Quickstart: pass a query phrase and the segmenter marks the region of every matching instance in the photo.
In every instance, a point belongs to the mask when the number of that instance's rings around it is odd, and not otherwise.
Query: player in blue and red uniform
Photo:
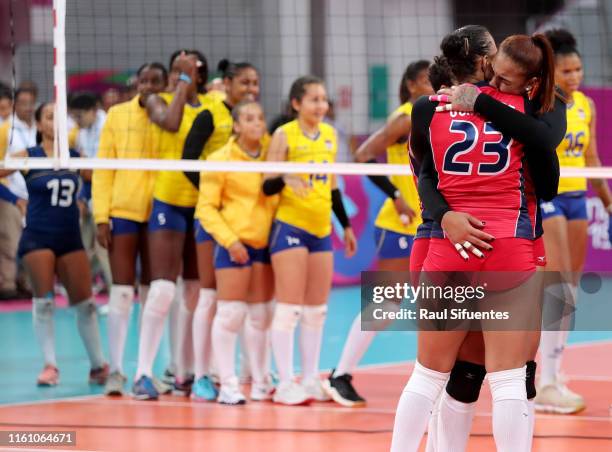
[[[90,383],[104,384],[108,373],[108,366],[104,360],[98,326],[96,307],[92,299],[90,266],[81,239],[79,221],[79,211],[76,201],[80,180],[79,173],[68,170],[40,170],[32,169],[24,173],[29,197],[26,215],[26,225],[19,244],[18,255],[23,261],[31,279],[34,292],[32,314],[35,333],[43,352],[45,366],[37,380],[39,385],[50,386],[58,384],[59,378],[55,353],[53,316],[55,307],[54,283],[56,275],[67,291],[70,304],[76,311],[78,329],[91,362]],[[15,154],[15,157],[40,158],[53,157],[54,127],[54,103],[42,104],[36,111],[35,116],[38,131],[37,138],[39,145]],[[13,171],[2,170],[0,177]],[[78,153],[71,150],[71,157],[78,157]]]
[[[487,233],[495,239],[495,252],[487,242],[475,237],[457,244],[445,239],[441,226],[434,223],[428,256],[424,264],[424,271],[521,271],[529,275],[535,268],[533,256],[533,223],[530,217],[526,190],[523,145],[504,135],[483,118],[471,113],[457,113],[434,115],[434,106],[424,99],[414,114],[411,150],[424,158],[421,174],[432,172],[434,165],[439,179],[435,184],[451,209],[471,220],[478,218],[486,222]],[[418,362],[398,406],[392,450],[417,450],[428,416],[441,390],[445,385],[466,332],[420,332]],[[499,450],[524,450],[529,432],[525,394],[525,353],[520,345],[526,338],[529,332],[510,332],[502,339],[494,333],[484,332],[487,351],[486,362],[494,400],[494,434]],[[452,34],[445,44],[463,49],[471,47],[477,57],[464,67],[465,73],[454,73],[460,81],[475,81],[484,78],[485,58],[495,54],[495,46],[489,33],[481,27],[471,26],[471,35],[462,38]],[[531,59],[521,61],[509,48],[507,56],[525,64],[530,83],[537,73],[552,75],[551,53],[540,37],[522,37],[521,45],[531,51]],[[492,87],[484,86],[479,91],[514,108],[519,115],[527,110],[525,98],[501,93]],[[554,100],[552,77],[542,77],[538,81],[540,87],[542,111],[552,111]],[[485,258],[468,260],[463,247],[468,248],[474,244],[490,251]],[[403,430],[405,425],[412,425],[411,431]],[[507,435],[509,429],[515,431],[515,436]],[[505,423],[498,422],[502,415],[506,419]],[[456,249],[464,252],[457,254]]]

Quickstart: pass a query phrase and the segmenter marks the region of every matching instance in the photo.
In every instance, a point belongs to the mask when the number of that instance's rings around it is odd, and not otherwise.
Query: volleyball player
[[[136,281],[136,260],[139,259],[141,268],[139,294],[143,308],[148,292],[150,279],[147,223],[151,210],[155,174],[149,171],[119,170],[94,170],[92,181],[93,215],[97,228],[97,239],[101,246],[108,249],[113,281],[109,294],[108,334],[110,357],[110,374],[105,390],[106,395],[122,395],[126,378],[123,372],[123,356],[134,296],[134,285]],[[167,71],[161,63],[146,63],[137,70],[137,83],[138,95],[131,100],[111,107],[101,134],[98,154],[99,158],[155,158],[152,130],[145,107],[148,96],[162,92],[167,83]]]
[[[545,32],[554,48],[556,64],[555,81],[568,97],[567,114],[567,130],[565,138],[556,150],[562,167],[602,166],[597,151],[596,132],[596,112],[594,102],[579,90],[583,77],[583,68],[580,54],[577,49],[576,40],[568,30],[558,29]],[[586,205],[587,180],[583,177],[565,178],[560,179],[558,196],[551,201],[542,204],[544,239],[548,263],[546,270],[560,272],[566,278],[573,301],[577,295],[577,285],[586,259],[588,219]],[[543,331],[541,341],[541,371],[536,406],[536,410],[569,415],[585,408],[584,398],[570,390],[563,381],[560,372],[562,355],[567,339],[569,326],[565,320],[560,331]],[[591,179],[591,184],[609,214],[612,214],[612,199],[607,183],[602,179]],[[564,297],[564,284],[559,283],[547,287],[546,297],[554,298]]]
[[[417,227],[421,222],[419,211],[419,200],[414,178],[396,175],[389,179],[385,176],[373,176],[369,177],[387,196],[376,218],[375,238],[377,246],[379,271],[408,271],[411,251]],[[410,165],[410,160],[407,145],[411,127],[411,116],[412,104],[421,96],[433,93],[428,76],[429,61],[419,60],[408,65],[400,81],[399,95],[401,106],[394,111],[389,118],[386,125],[369,137],[356,151],[355,159],[359,162],[376,162],[376,157],[386,150],[387,163]],[[352,386],[352,373],[376,335],[376,331],[362,331],[361,312],[354,320],[345,344],[339,364],[327,380],[323,382],[325,389],[334,400],[344,406],[363,406],[365,401]]]
[[[136,398],[146,400],[156,400],[159,395],[152,382],[152,367],[163,332],[164,322],[177,291],[176,282],[181,272],[184,280],[184,293],[179,294],[181,312],[193,313],[197,302],[199,286],[193,232],[193,217],[197,200],[197,191],[182,172],[159,171],[155,179],[152,210],[148,225],[151,283],[142,318],[139,347],[138,366],[133,392]],[[154,128],[160,158],[177,159],[181,156],[185,139],[197,114],[205,108],[204,85],[207,78],[207,66],[205,57],[199,51],[189,50],[180,55],[173,64],[182,71],[174,93],[164,93],[149,96],[146,103],[149,117],[158,127]],[[188,372],[190,365],[189,361],[192,351],[190,336],[191,320],[189,315],[185,314],[179,329],[179,368],[176,376],[175,390],[188,394],[191,384]]]
[[[31,279],[34,293],[32,313],[34,330],[44,356],[44,368],[37,378],[38,385],[50,386],[57,385],[59,380],[55,351],[54,322],[53,318],[55,307],[54,283],[56,275],[67,290],[70,305],[76,312],[78,330],[90,360],[89,383],[103,385],[107,379],[109,368],[104,359],[101,344],[96,307],[92,298],[90,266],[80,237],[79,212],[76,200],[80,180],[78,173],[67,170],[32,170],[24,173],[29,197],[26,216],[26,226],[20,239],[18,255],[22,259]],[[55,126],[54,121],[54,103],[45,103],[38,107],[35,113],[38,145],[16,153],[14,157],[41,158],[53,156]],[[0,177],[10,174],[12,170],[0,170]],[[71,157],[78,157],[78,152],[71,150]]]
[[[340,192],[336,187],[335,177],[324,173],[308,175],[265,175],[264,193],[271,195],[280,193],[280,200],[270,238],[270,250],[275,281],[276,306],[271,331],[272,348],[280,380],[274,396],[274,402],[289,405],[309,403],[313,399],[321,401],[330,400],[322,387],[318,374],[319,356],[333,270],[333,258],[331,240],[331,211],[333,210],[344,229],[345,254],[350,257],[356,252],[356,241],[343,205]],[[268,156],[268,161],[286,161],[324,163],[333,163],[336,151],[336,135],[334,129],[323,121],[328,109],[327,94],[323,81],[316,77],[306,76],[298,79],[292,84],[289,97],[293,108],[297,113],[297,119],[279,127],[273,136]],[[302,365],[302,384],[294,381],[293,366],[294,330],[300,322],[300,342]]]
[[[235,64],[224,59],[220,64],[223,74],[226,96],[224,102],[214,97],[196,117],[185,141],[182,159],[199,159],[206,158],[226,144],[230,138],[233,128],[232,108],[243,100],[255,101],[259,95],[259,75],[254,66],[246,62]],[[198,218],[194,224],[200,286],[199,297],[193,320],[193,340],[195,372],[196,381],[193,388],[193,399],[198,400],[215,400],[218,394],[209,376],[211,360],[210,344],[212,323],[215,311],[216,292],[215,287],[215,270],[213,264],[215,245],[213,238],[201,225]],[[196,172],[184,173],[197,191],[199,185],[199,176]]]
[[[266,358],[268,345],[267,333],[272,317],[272,296],[274,286],[267,243],[276,206],[277,197],[266,197],[262,191],[262,175],[258,173],[202,173],[200,185],[200,194],[196,216],[215,239],[214,265],[219,299],[212,329],[212,343],[221,385],[218,401],[223,404],[243,404],[247,401],[240,389],[235,369],[236,339],[243,326],[253,379],[251,390],[251,400],[265,400],[271,398],[272,388],[267,382]],[[266,133],[266,125],[261,107],[255,100],[245,100],[233,108],[234,128],[236,135],[223,147],[208,158],[213,161],[259,161],[265,158],[266,149],[262,147],[262,140]]]

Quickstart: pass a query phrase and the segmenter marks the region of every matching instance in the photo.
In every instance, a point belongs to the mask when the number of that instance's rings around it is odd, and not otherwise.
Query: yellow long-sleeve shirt
[[[199,220],[206,231],[211,234],[220,245],[226,248],[239,241],[255,248],[262,248],[268,245],[268,239],[278,200],[277,196],[265,196],[262,190],[263,177],[262,173],[247,173],[217,172],[213,173],[201,172],[199,197],[195,215]],[[265,148],[263,148],[260,156],[253,158],[240,148],[233,138],[226,145],[209,156],[208,161],[256,161],[265,159]]]
[[[94,170],[92,178],[92,194],[94,219],[96,223],[108,223],[111,216],[139,222],[147,221],[151,210],[153,189],[155,176],[154,172],[133,170]],[[113,106],[109,111],[100,138],[98,154],[98,158],[156,158],[156,148],[152,135],[152,126],[149,120],[145,109],[139,105],[138,96],[130,101]]]

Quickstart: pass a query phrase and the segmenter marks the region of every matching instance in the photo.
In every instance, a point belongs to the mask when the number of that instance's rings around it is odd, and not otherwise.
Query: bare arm
[[[410,133],[412,123],[410,115],[400,114],[389,119],[388,123],[373,134],[359,147],[355,153],[355,161],[362,163],[374,159],[383,152],[390,146],[398,142],[403,136],[407,137]]]
[[[601,167],[602,165],[598,153],[596,131],[596,107],[592,99],[588,98],[591,108],[592,113],[590,125],[590,130],[591,136],[589,145],[585,152],[586,165],[590,167]],[[612,206],[612,197],[607,182],[603,179],[590,179],[592,186],[603,203],[604,207],[609,208]]]

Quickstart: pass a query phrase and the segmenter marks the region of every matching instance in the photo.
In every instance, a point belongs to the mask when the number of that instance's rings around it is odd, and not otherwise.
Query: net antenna
[[[66,87],[66,36],[65,32],[66,10],[66,0],[53,0],[53,49],[54,79],[55,125],[53,163],[55,169],[69,167],[70,157],[68,142],[67,92]]]

